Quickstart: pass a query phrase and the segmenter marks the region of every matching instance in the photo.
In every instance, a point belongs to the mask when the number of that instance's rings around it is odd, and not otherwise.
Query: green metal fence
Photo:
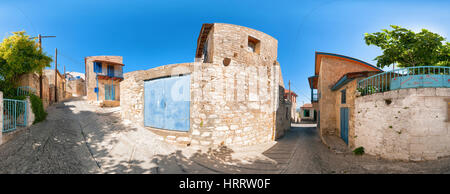
[[[36,94],[36,90],[33,88],[29,86],[21,86],[17,88],[17,96],[20,96],[32,94]]]
[[[3,99],[3,128],[2,132],[8,132],[16,130],[17,126],[26,126],[27,122],[27,101],[23,100],[7,99]]]
[[[359,81],[358,83],[357,90],[363,95],[369,95],[375,93],[382,92],[399,89],[410,88],[423,88],[427,87],[438,88],[446,88],[450,87],[450,67],[432,66],[421,66],[417,67],[411,67],[393,70],[374,75]]]

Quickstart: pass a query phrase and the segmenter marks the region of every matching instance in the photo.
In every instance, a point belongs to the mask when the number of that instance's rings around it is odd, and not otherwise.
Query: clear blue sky
[[[330,52],[350,56],[374,64],[373,59],[382,52],[377,48],[365,45],[363,38],[364,32],[376,32],[393,24],[412,29],[416,31],[425,28],[442,35],[448,39],[450,31],[450,1],[419,1],[381,0],[363,1],[339,0],[293,1],[273,0],[269,1],[259,0],[172,0],[150,1],[78,0],[68,1],[44,0],[40,1],[12,0],[1,0],[0,5],[0,31],[2,38],[8,35],[13,31],[26,30],[29,35],[36,36],[40,33],[44,35],[54,35],[58,37],[43,40],[44,50],[53,56],[56,46],[59,52],[58,62],[61,68],[64,64],[67,71],[84,72],[84,57],[98,55],[119,55],[124,57],[124,72],[146,69],[168,64],[194,61],[196,42],[202,23],[229,23],[249,27],[266,33],[278,39],[278,61],[280,62],[285,83],[291,80],[293,89],[299,96],[297,100],[299,104],[309,101],[310,91],[307,78],[313,74],[315,51]]]

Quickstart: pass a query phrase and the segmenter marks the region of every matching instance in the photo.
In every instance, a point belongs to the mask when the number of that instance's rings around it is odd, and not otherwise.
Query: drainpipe
[[[98,82],[98,78],[96,74],[96,80],[97,94],[97,101],[99,101],[99,91]]]

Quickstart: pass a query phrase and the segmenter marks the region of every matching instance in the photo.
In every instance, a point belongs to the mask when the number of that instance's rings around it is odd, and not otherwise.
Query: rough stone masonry
[[[144,114],[144,80],[155,79],[176,75],[185,74],[191,74],[190,87],[190,128],[188,132],[183,132],[152,128],[147,126],[147,128],[160,135],[165,141],[187,145],[209,146],[222,144],[229,145],[249,145],[267,142],[283,134],[285,130],[290,129],[290,104],[284,100],[280,92],[284,92],[284,86],[282,80],[279,63],[277,61],[277,40],[267,34],[245,27],[228,24],[215,24],[203,24],[199,37],[196,54],[196,62],[190,63],[175,64],[157,67],[152,69],[131,72],[124,74],[124,80],[121,84],[121,103],[122,117],[144,127],[144,117],[149,116]]]

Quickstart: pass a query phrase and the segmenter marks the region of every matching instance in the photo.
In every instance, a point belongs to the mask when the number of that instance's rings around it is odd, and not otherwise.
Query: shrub
[[[364,154],[364,148],[363,147],[359,147],[355,149],[354,148],[353,153],[356,155],[360,155]]]
[[[47,114],[44,110],[43,104],[41,99],[37,96],[33,94],[30,94],[30,99],[33,112],[35,116],[35,120],[34,120],[33,124],[40,122],[46,119]]]

